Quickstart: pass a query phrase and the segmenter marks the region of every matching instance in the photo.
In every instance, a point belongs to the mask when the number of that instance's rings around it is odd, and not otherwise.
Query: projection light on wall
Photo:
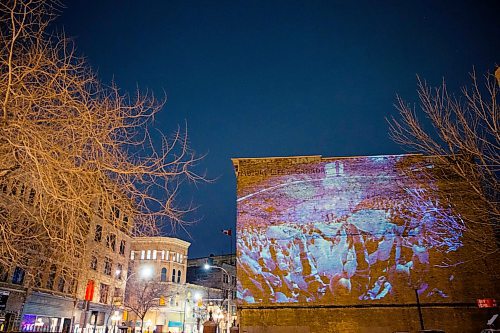
[[[281,303],[312,302],[329,304],[340,301],[358,302],[383,300],[397,294],[410,285],[424,297],[447,298],[447,293],[443,287],[427,280],[429,271],[436,268],[447,254],[457,251],[462,246],[463,220],[452,211],[449,203],[439,197],[439,190],[435,184],[410,177],[405,172],[410,166],[403,156],[381,156],[323,161],[292,166],[282,172],[264,171],[246,172],[242,169],[244,179],[238,179],[238,298],[244,303]],[[454,279],[450,272],[449,279]]]

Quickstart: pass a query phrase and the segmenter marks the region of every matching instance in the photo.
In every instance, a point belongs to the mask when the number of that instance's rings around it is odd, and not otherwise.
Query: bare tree
[[[462,88],[460,96],[450,94],[444,81],[440,87],[433,88],[418,78],[419,108],[421,112],[416,112],[415,107],[398,97],[396,106],[400,117],[389,119],[391,136],[399,144],[432,157],[432,162],[439,168],[429,169],[425,174],[419,171],[419,177],[428,177],[438,181],[442,185],[447,183],[458,187],[446,189],[448,193],[456,199],[452,201],[468,213],[463,216],[468,238],[477,244],[476,248],[484,254],[494,254],[499,250],[492,232],[498,237],[500,229],[499,188],[498,178],[500,170],[500,123],[498,98],[500,79],[500,70],[496,72],[498,83],[494,75],[486,73],[480,81],[474,72],[470,73],[471,85]],[[427,120],[422,120],[424,115]]]
[[[144,280],[136,279],[131,281],[132,283],[127,287],[124,304],[127,309],[135,314],[141,321],[141,325],[140,332],[143,333],[144,320],[149,311],[157,308],[160,304],[160,299],[166,300],[171,297],[179,295],[181,288],[181,286],[155,280]]]
[[[79,261],[75,259],[87,252],[87,238],[93,221],[100,218],[116,228],[130,229],[133,221],[135,233],[154,235],[165,222],[173,229],[188,223],[183,217],[189,207],[183,209],[175,204],[180,182],[185,180],[198,181],[204,178],[192,170],[199,159],[189,148],[186,132],[180,129],[170,138],[153,128],[153,117],[162,109],[163,103],[150,94],[137,94],[133,97],[121,93],[115,85],[108,87],[102,84],[82,58],[77,56],[74,46],[64,35],[48,34],[47,29],[57,8],[57,3],[43,0],[9,0],[0,2],[0,265],[7,267],[40,267],[39,259],[57,262],[70,271],[78,269]]]

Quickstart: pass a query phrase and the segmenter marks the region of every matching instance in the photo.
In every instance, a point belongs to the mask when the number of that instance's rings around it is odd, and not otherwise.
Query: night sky
[[[200,166],[215,183],[187,187],[180,204],[191,201],[200,208],[188,218],[201,220],[187,229],[191,236],[181,230],[174,235],[191,242],[190,258],[229,252],[229,238],[221,233],[221,229],[236,228],[236,181],[230,158],[303,155],[343,156],[404,153],[403,149],[390,140],[385,118],[396,113],[393,105],[397,93],[412,102],[416,101],[416,73],[435,86],[445,77],[450,89],[455,91],[468,82],[468,74],[474,66],[478,73],[493,71],[500,62],[500,1],[384,1],[341,1],[135,1],[68,0],[55,26],[74,39],[80,54],[84,55],[105,84],[114,80],[123,91],[148,90],[168,99],[165,108],[157,118],[156,126],[168,133],[187,123],[191,148],[200,154],[207,154]]]

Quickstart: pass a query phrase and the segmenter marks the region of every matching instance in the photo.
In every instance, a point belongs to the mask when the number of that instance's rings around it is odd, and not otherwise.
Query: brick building
[[[477,299],[489,298],[498,299],[498,259],[478,256],[476,250],[482,245],[473,241],[472,234],[479,232],[487,243],[495,244],[495,239],[489,227],[475,225],[472,231],[465,222],[473,214],[464,203],[474,201],[474,197],[464,197],[464,184],[451,177],[445,179],[426,176],[443,174],[430,158],[417,155],[388,156],[329,158],[314,156],[276,158],[251,158],[233,159],[237,180],[237,241],[238,295],[241,331],[248,333],[273,332],[317,333],[330,332],[364,332],[368,333],[404,331],[414,332],[423,327],[441,329],[449,333],[479,332],[497,309],[482,309],[477,307]]]

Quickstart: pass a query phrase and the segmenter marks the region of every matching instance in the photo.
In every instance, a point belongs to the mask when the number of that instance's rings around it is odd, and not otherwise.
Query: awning
[[[168,323],[168,327],[181,327],[183,326],[182,322],[174,321],[169,321]]]

